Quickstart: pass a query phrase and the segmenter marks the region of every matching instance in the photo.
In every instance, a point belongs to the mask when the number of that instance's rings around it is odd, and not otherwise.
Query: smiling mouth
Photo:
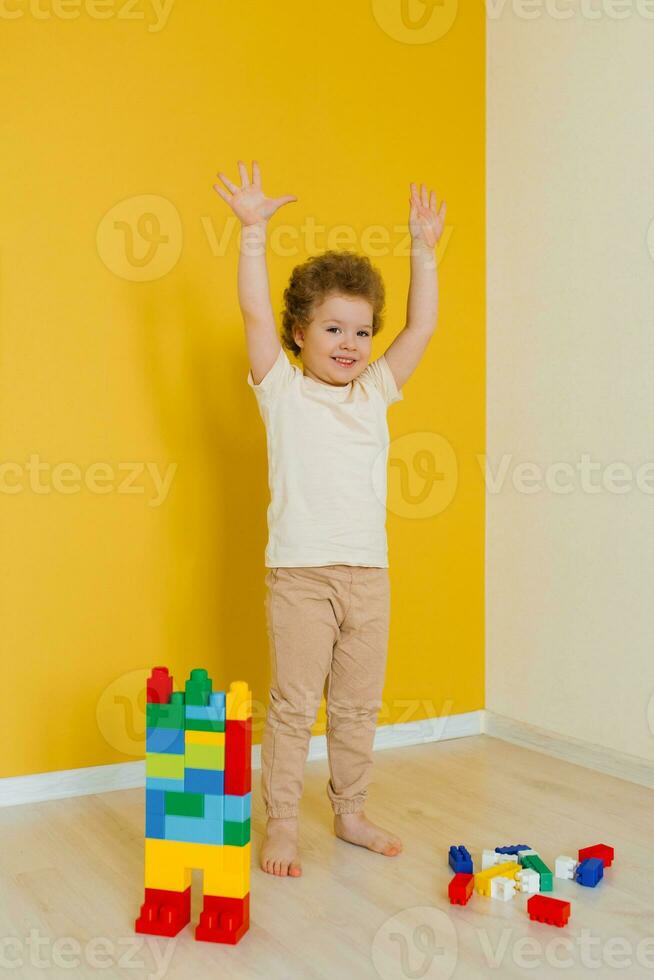
[[[334,357],[335,362],[341,366],[346,367],[351,367],[355,363],[355,359],[350,359],[338,358]]]

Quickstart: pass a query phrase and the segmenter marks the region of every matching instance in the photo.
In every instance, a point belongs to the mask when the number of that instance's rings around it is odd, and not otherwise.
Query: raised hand
[[[257,161],[252,161],[252,181],[250,182],[246,165],[243,161],[238,161],[241,183],[241,188],[234,184],[222,172],[218,172],[218,176],[231,193],[227,192],[217,184],[212,185],[217,193],[224,199],[244,225],[250,225],[267,222],[272,215],[284,204],[299,200],[293,195],[288,195],[276,198],[267,197],[262,190],[260,170]]]
[[[416,183],[411,183],[409,228],[413,241],[420,243],[431,249],[436,246],[443,232],[445,221],[446,205],[443,200],[438,211],[435,191],[429,192],[425,185],[421,184],[421,192],[419,194]]]

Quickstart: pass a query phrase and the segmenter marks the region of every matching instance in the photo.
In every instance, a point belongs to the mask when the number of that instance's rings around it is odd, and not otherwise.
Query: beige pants
[[[268,817],[297,816],[303,784],[303,774],[311,732],[326,684],[327,716],[327,745],[330,779],[325,790],[335,813],[363,810],[372,763],[372,752],[377,716],[380,710],[387,655],[390,608],[389,568],[337,564],[319,567],[283,567],[270,569],[265,579],[267,589],[265,604],[271,659],[270,698],[262,741],[262,795]]]

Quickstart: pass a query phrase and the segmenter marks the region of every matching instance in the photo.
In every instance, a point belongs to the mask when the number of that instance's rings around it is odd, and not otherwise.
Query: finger
[[[273,199],[273,203],[278,207],[282,206],[283,204],[290,203],[297,201],[299,199],[293,195],[287,195],[277,198]]]
[[[446,210],[446,203],[447,202],[443,201],[440,208],[439,215],[440,220],[444,222],[445,218]]]
[[[238,161],[238,165],[239,171],[241,178],[241,183],[242,189],[246,189],[250,186],[250,182],[248,173],[246,165],[243,161]]]
[[[429,207],[429,196],[428,191],[424,183],[421,186],[421,201],[424,207]]]
[[[411,183],[411,196],[412,206],[417,210],[420,205],[420,198],[417,187],[415,183]]]
[[[213,186],[217,193],[229,204],[231,203],[231,195],[228,195],[226,191],[223,190],[220,186],[216,184],[217,185],[213,185]]]
[[[257,161],[253,161],[252,163],[253,185],[260,189],[261,187],[261,177],[259,165]]]
[[[432,191],[430,197],[430,208],[436,215],[437,211],[437,199],[435,191]]]
[[[228,188],[232,193],[237,193],[239,189],[234,183],[221,172],[218,172],[218,176],[221,180]]]

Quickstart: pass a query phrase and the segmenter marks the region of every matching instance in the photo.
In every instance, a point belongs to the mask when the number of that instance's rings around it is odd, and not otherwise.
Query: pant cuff
[[[268,806],[266,809],[267,817],[280,818],[297,817],[300,809],[296,806],[288,805],[281,805],[279,806]]]
[[[365,801],[349,800],[337,801],[332,803],[334,814],[343,814],[360,812],[364,809]]]

